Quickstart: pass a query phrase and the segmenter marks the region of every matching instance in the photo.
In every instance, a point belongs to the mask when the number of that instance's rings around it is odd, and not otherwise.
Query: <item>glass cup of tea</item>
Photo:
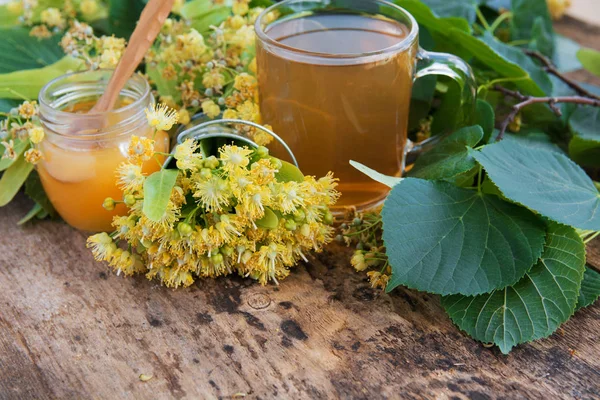
[[[424,51],[418,47],[418,24],[408,12],[393,3],[380,0],[286,0],[267,8],[256,20],[256,52],[261,113],[264,123],[270,124],[292,149],[302,170],[307,174],[321,176],[332,170],[338,179],[342,195],[337,207],[353,206],[360,210],[379,204],[388,193],[389,188],[372,180],[351,166],[349,160],[357,161],[386,175],[399,176],[404,172],[404,163],[408,147],[407,130],[413,80],[428,75],[442,75],[455,79],[461,90],[461,104],[457,105],[457,123],[468,124],[474,115],[476,87],[471,69],[464,61],[454,55]]]

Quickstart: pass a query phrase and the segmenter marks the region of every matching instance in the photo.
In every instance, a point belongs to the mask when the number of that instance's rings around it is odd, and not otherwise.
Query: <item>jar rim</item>
[[[151,88],[147,80],[139,74],[133,74],[128,80],[126,86],[135,86],[130,92],[134,93],[132,102],[121,107],[115,108],[105,112],[79,113],[64,111],[57,107],[56,100],[52,100],[52,96],[56,95],[57,87],[61,82],[76,84],[76,79],[69,83],[69,80],[78,77],[85,77],[86,75],[101,74],[97,82],[103,86],[108,85],[108,81],[100,78],[105,77],[110,77],[114,70],[110,69],[99,69],[95,70],[78,71],[65,74],[55,78],[48,82],[40,91],[38,98],[41,121],[58,128],[61,124],[57,121],[91,121],[96,120],[100,117],[105,118],[110,115],[132,115],[119,121],[122,124],[138,123],[141,114],[149,103],[153,104],[154,100],[151,94]],[[52,129],[55,133],[62,136],[86,139],[95,138],[101,138],[115,133],[115,129],[109,127],[88,133],[83,132],[71,133],[62,132]],[[102,93],[102,89],[98,90]]]

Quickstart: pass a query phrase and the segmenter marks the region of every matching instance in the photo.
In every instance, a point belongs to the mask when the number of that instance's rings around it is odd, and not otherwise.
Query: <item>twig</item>
[[[528,55],[542,62],[545,71],[556,76],[578,93],[580,95],[591,98],[595,99],[600,100],[600,96],[594,94],[584,88],[579,84],[575,81],[567,77],[558,70],[549,58],[538,52],[526,49],[522,50]]]
[[[511,111],[504,121],[502,122],[500,130],[496,140],[499,141],[503,138],[505,132],[508,126],[523,108],[533,104],[537,104],[544,103],[548,104],[554,113],[559,116],[562,114],[560,110],[556,105],[558,103],[572,103],[586,105],[590,105],[596,107],[600,107],[600,99],[577,96],[540,97],[526,96],[519,92],[507,89],[496,84],[493,89],[502,93],[508,96],[516,98],[519,102],[513,106]]]

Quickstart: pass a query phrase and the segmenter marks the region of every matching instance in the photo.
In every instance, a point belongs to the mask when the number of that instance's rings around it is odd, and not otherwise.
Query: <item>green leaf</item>
[[[144,183],[144,190],[143,213],[151,220],[157,222],[161,220],[165,215],[172,190],[176,182],[178,174],[178,170],[174,169],[162,169],[154,173],[147,178]]]
[[[600,76],[600,52],[595,50],[586,48],[581,48],[577,53],[577,57],[585,69],[590,72],[597,76]]]
[[[531,148],[552,151],[561,154],[565,154],[565,152],[551,140],[550,136],[545,132],[534,128],[530,129],[524,128],[520,132],[515,134],[506,132],[502,141],[512,142],[516,145],[519,145]],[[499,131],[495,130],[492,136],[494,142]]]
[[[224,21],[232,14],[231,7],[225,6],[217,6],[204,13],[198,16],[191,19],[191,26],[199,32],[201,33],[205,33],[209,31],[211,26],[218,26]]]
[[[29,145],[29,141],[21,141],[17,139],[14,145],[14,150],[17,156],[19,156],[27,149]],[[0,157],[0,171],[3,171],[7,169],[11,166],[17,161],[18,157],[14,159],[8,158],[1,158],[1,154]],[[0,144],[0,154],[4,153],[4,147]]]
[[[563,323],[568,320],[574,311],[583,277],[585,258],[585,247],[575,230],[569,227],[554,224],[549,227],[546,246],[540,260],[518,283],[513,286],[487,294],[471,297],[457,295],[443,298],[442,303],[454,323],[474,338],[485,343],[495,343],[505,355],[516,345],[549,336]]]
[[[177,104],[181,99],[181,91],[176,88],[178,83],[176,79],[168,80],[164,78],[162,72],[166,65],[162,63],[155,67],[150,67],[146,66],[146,72],[151,82],[156,86],[159,96],[171,96]]]
[[[276,229],[279,223],[279,219],[277,215],[268,207],[265,207],[264,214],[264,216],[260,219],[254,222],[259,227],[261,227],[267,229]]]
[[[433,180],[444,180],[455,183],[457,178],[473,169],[478,167],[474,159],[469,152],[480,142],[484,135],[482,128],[476,124],[476,126],[466,127],[457,131],[445,138],[433,148],[419,157],[408,175],[412,177]]]
[[[29,175],[25,183],[25,194],[30,198],[36,202],[47,214],[51,216],[55,216],[56,212],[45,191],[43,187],[38,173],[34,169]]]
[[[29,221],[35,217],[39,214],[44,211],[41,205],[37,203],[35,203],[31,210],[20,220],[18,221],[17,225],[22,225]]]
[[[428,5],[434,14],[440,17],[457,17],[466,19],[471,24],[476,20],[476,12],[478,5],[478,0],[423,0],[424,3]]]
[[[497,197],[483,194],[474,190],[462,189],[448,183],[406,178],[401,184],[394,187],[386,200],[382,211],[383,227],[383,239],[392,269],[392,276],[387,288],[388,292],[399,285],[439,294],[459,294],[472,295],[484,293],[516,283],[534,264],[542,252],[545,237],[544,224],[531,212],[521,207],[503,201]]]
[[[12,13],[7,5],[0,5],[0,28],[11,28],[19,25],[19,19],[20,13]]]
[[[590,306],[597,301],[596,300],[600,297],[600,274],[592,269],[590,267],[586,266],[582,283],[577,302],[576,310]]]
[[[36,99],[42,87],[46,85],[49,81],[70,71],[75,71],[79,69],[84,65],[82,61],[68,56],[66,56],[52,64],[41,68],[23,70],[0,74],[0,94],[6,98],[19,99],[23,96],[30,99]]]
[[[395,0],[394,3],[406,9],[410,13],[412,14],[419,24],[424,26],[432,33],[436,33],[444,37],[446,37],[451,29],[457,29],[466,32],[471,32],[470,24],[465,19],[459,18],[443,18],[437,17],[427,5],[418,0]]]
[[[15,163],[5,171],[0,179],[0,207],[4,206],[12,200],[27,178],[29,174],[33,169],[33,164],[29,163],[25,160],[23,154],[17,158]]]
[[[506,197],[554,221],[585,230],[600,230],[600,196],[592,181],[580,167],[564,155],[555,152],[527,147],[508,141],[486,146],[480,152],[474,152],[474,157],[484,168],[488,176]]]
[[[600,166],[600,109],[595,107],[587,106],[580,106],[574,111],[569,119],[568,125],[573,136],[569,144],[569,153],[572,159],[579,164],[593,167]]]
[[[515,85],[522,91],[535,96],[543,96],[547,93],[551,93],[552,89],[552,83],[546,73],[518,48],[504,44],[499,41],[491,34],[487,32],[480,38],[473,37],[469,34],[453,28],[450,33],[455,45],[464,47],[474,57],[493,70],[502,77],[508,78],[512,78]]]
[[[534,28],[536,24],[536,20],[540,20],[544,30],[551,36],[554,34],[552,23],[546,0],[512,0],[512,8],[513,16],[511,20],[511,40],[529,40],[534,34]],[[553,43],[548,49],[547,56],[552,56],[553,50]]]
[[[288,162],[282,160],[278,160],[282,163],[282,167],[279,170],[275,175],[276,180],[280,182],[288,182],[292,181],[299,182],[304,182],[304,176],[302,172],[294,165]]]
[[[387,186],[391,188],[400,183],[404,178],[390,176],[382,174],[356,161],[350,160],[349,163],[355,168],[372,179]]]
[[[554,52],[554,36],[551,28],[552,24],[548,25],[544,18],[540,16],[535,18],[534,23],[531,34],[531,42],[529,43],[529,47],[531,50],[538,51],[545,55],[552,56]]]
[[[204,14],[208,11],[213,7],[213,2],[210,0],[194,0],[186,2],[181,8],[180,13],[182,17],[189,20],[190,19],[198,17]]]
[[[18,107],[21,103],[21,101],[14,99],[0,98],[0,113],[9,113],[12,108]],[[6,117],[0,116],[0,120],[4,119]]]
[[[275,4],[275,2],[270,0],[251,0],[249,4],[249,7],[252,8],[259,7],[266,8],[274,4]]]
[[[15,28],[13,29],[0,29],[0,53],[2,56],[0,59],[0,73],[7,73],[11,72],[44,67],[50,65],[64,57],[64,53],[62,49],[58,44],[60,39],[58,35],[48,39],[38,39],[29,35],[29,29],[23,28]],[[6,97],[1,92],[0,97]]]
[[[477,120],[477,124],[483,129],[483,136],[482,141],[487,144],[492,135],[494,130],[495,120],[495,113],[493,108],[490,103],[489,103],[484,100],[478,99],[476,105]]]
[[[578,43],[571,39],[556,33],[555,38],[555,50],[553,60],[558,70],[563,73],[579,70],[579,69],[584,68],[577,58],[577,54],[581,47]]]
[[[143,10],[148,0],[109,0],[109,13],[108,17],[110,30],[110,33],[122,38],[129,39]]]

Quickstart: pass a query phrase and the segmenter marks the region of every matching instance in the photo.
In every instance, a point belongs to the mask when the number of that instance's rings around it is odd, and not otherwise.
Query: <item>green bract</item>
[[[164,217],[167,211],[167,207],[171,193],[176,182],[179,171],[174,169],[161,169],[148,177],[145,181],[143,186],[144,194],[143,212],[146,217],[153,221],[158,222]]]

